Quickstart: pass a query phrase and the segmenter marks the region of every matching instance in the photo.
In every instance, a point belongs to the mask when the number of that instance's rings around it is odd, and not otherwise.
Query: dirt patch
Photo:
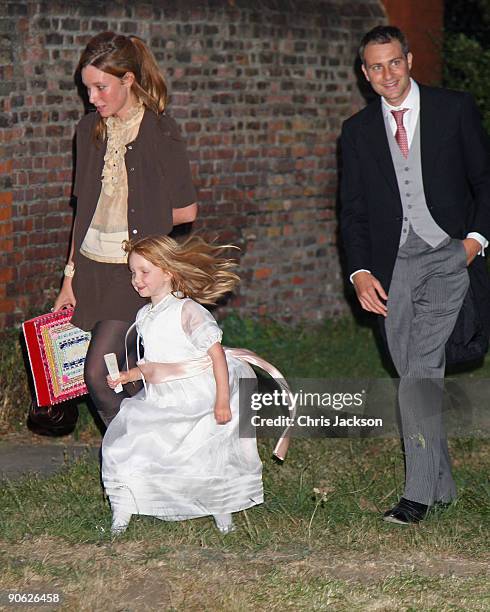
[[[377,556],[356,555],[354,560],[351,556],[339,555],[333,558],[327,554],[315,554],[301,561],[288,563],[288,570],[293,574],[301,570],[320,577],[325,577],[366,584],[376,583],[390,577],[415,572],[419,575],[429,577],[464,577],[489,575],[489,566],[488,562],[441,556],[433,559],[422,553],[408,556],[387,555]]]
[[[147,569],[143,575],[135,576],[124,586],[115,592],[110,593],[112,601],[127,602],[128,609],[135,610],[165,610],[172,605],[170,582],[163,577],[161,572]]]
[[[142,567],[146,570],[165,567],[172,565],[183,569],[202,568],[221,568],[225,565],[231,571],[239,570],[243,574],[256,574],[276,566],[293,575],[299,571],[307,571],[313,575],[363,583],[377,582],[391,576],[412,572],[428,577],[451,576],[459,578],[489,575],[489,559],[476,560],[460,557],[441,555],[430,556],[424,553],[410,554],[398,554],[387,552],[378,555],[361,553],[352,554],[347,551],[311,551],[305,547],[296,545],[289,548],[284,547],[275,551],[239,553],[216,549],[182,546],[175,550],[150,550],[146,542],[123,542],[71,545],[55,538],[42,537],[23,540],[18,544],[0,543],[3,555],[19,563],[37,563],[68,567],[82,564],[95,569],[105,569],[118,566],[127,569]],[[142,575],[141,580],[146,581],[146,576]]]
[[[488,575],[488,562],[441,555],[430,557],[424,554],[406,555],[402,558],[393,554],[374,555],[358,554],[346,551],[309,551],[306,547],[294,546],[275,551],[238,553],[210,548],[183,546],[177,549],[153,548],[146,542],[124,542],[72,545],[54,538],[43,537],[25,540],[17,544],[0,543],[2,565],[6,568],[0,579],[0,590],[5,590],[60,592],[63,597],[62,609],[86,611],[102,610],[106,612],[160,610],[210,611],[283,610],[285,605],[300,610],[394,610],[409,610],[393,594],[385,591],[384,581],[407,576],[448,578],[448,590],[457,578],[468,580]],[[440,595],[434,594],[433,605],[442,611]],[[464,609],[480,609],[467,604]]]
[[[101,444],[102,435],[93,435],[87,438],[83,437],[76,439],[73,434],[58,437],[54,436],[48,436],[38,435],[26,428],[24,428],[19,431],[13,432],[2,432],[1,439],[2,444],[7,443],[31,446],[40,446],[53,445],[68,446],[84,444],[93,445]]]

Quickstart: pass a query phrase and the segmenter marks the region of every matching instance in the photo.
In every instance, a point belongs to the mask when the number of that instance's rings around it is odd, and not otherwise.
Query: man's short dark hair
[[[384,25],[375,27],[365,34],[361,41],[359,48],[359,55],[362,63],[364,64],[364,55],[365,49],[368,44],[386,44],[396,40],[400,42],[403,54],[407,56],[409,49],[407,38],[400,29],[395,26],[386,26]]]

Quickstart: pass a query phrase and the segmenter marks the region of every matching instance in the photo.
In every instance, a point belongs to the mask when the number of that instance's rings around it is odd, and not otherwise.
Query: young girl
[[[140,296],[152,301],[138,311],[135,324],[144,348],[144,359],[139,359],[138,366],[120,374],[117,380],[106,379],[111,388],[143,379],[146,388],[132,398],[123,400],[120,411],[107,428],[102,447],[102,478],[113,512],[112,534],[124,532],[133,514],[151,515],[164,520],[179,520],[212,515],[221,533],[233,531],[232,513],[263,502],[261,463],[254,438],[240,438],[238,428],[238,383],[241,378],[256,378],[246,359],[259,365],[277,378],[283,378],[278,371],[252,353],[239,349],[223,349],[220,343],[222,332],[209,312],[197,302],[212,304],[236,285],[240,278],[231,271],[235,263],[220,256],[224,248],[209,244],[195,236],[180,244],[165,235],[125,243],[134,288]]]

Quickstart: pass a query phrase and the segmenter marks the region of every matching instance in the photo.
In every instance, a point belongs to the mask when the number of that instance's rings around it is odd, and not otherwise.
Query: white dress
[[[187,377],[156,384],[146,382],[146,388],[133,397],[123,400],[120,411],[108,427],[102,445],[102,478],[113,512],[149,515],[171,521],[239,511],[263,502],[262,467],[254,438],[239,438],[238,397],[239,378],[256,378],[253,369],[242,360],[227,355],[230,389],[231,422],[219,426],[214,418],[215,384],[211,360],[206,351],[221,339],[222,333],[212,315],[199,304],[188,298],[180,299],[170,294],[154,307],[146,304],[137,314],[136,327],[144,346],[144,361],[178,365],[191,360],[201,364],[199,373],[187,372]]]

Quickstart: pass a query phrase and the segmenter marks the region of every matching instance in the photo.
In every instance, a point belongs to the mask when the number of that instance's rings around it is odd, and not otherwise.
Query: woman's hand
[[[52,310],[55,312],[61,309],[71,307],[75,307],[76,303],[75,296],[72,289],[72,285],[71,278],[65,276],[60,293],[56,299]]]
[[[216,403],[214,410],[214,414],[217,424],[225,424],[232,419],[232,415],[231,410],[229,404],[220,404]]]

